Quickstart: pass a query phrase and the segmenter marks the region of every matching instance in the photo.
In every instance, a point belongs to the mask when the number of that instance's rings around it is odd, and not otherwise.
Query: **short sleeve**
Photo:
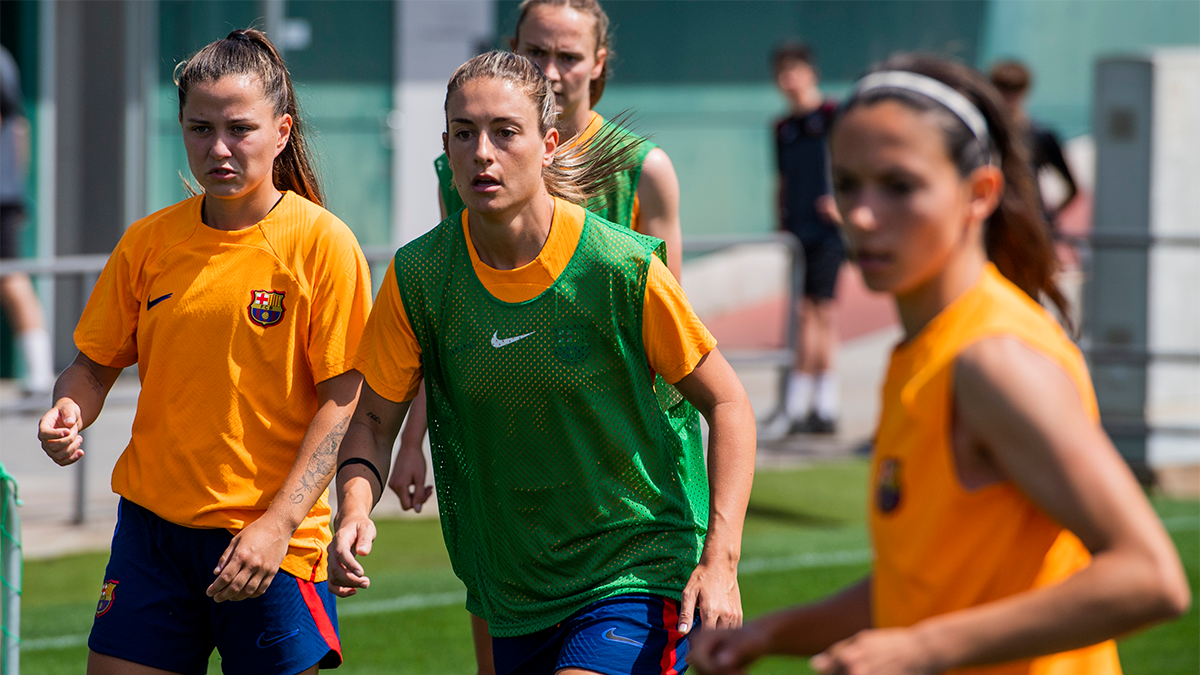
[[[308,344],[308,357],[315,384],[337,376],[352,368],[352,360],[357,350],[371,307],[371,287],[369,267],[353,234],[342,222],[338,221],[316,245],[321,253],[320,263],[314,267],[310,296],[310,314]]]
[[[138,362],[137,332],[142,294],[139,288],[143,262],[131,241],[132,233],[130,229],[113,251],[89,297],[74,333],[75,342],[79,351],[98,364],[118,368],[130,366]]]
[[[652,369],[659,374],[670,384],[674,384],[692,372],[701,359],[716,346],[716,340],[699,319],[690,305],[683,290],[664,264],[654,256],[648,275],[645,294],[643,316],[643,340],[648,361]]]
[[[353,366],[362,373],[369,386],[380,396],[394,402],[410,401],[416,395],[422,376],[420,347],[407,316],[396,279],[393,261],[389,266],[364,331]]]

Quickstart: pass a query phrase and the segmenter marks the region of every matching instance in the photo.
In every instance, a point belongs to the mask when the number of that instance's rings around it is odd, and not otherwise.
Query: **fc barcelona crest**
[[[283,303],[285,293],[281,291],[254,290],[250,293],[252,297],[248,310],[250,319],[255,323],[264,327],[274,325],[280,321],[285,311]]]
[[[876,494],[876,503],[879,511],[885,514],[893,512],[901,503],[902,497],[901,465],[899,460],[894,458],[886,458],[880,462],[877,479]]]
[[[97,607],[96,616],[101,616],[111,609],[115,596],[115,589],[119,582],[115,580],[107,580],[103,586]]]

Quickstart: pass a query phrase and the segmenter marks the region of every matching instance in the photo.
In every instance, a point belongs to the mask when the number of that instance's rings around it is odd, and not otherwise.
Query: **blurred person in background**
[[[18,68],[10,52],[0,45],[0,259],[19,258],[19,236],[26,217],[24,180],[28,166],[30,145],[29,123],[25,115]],[[19,272],[5,275],[0,279],[0,295],[5,313],[23,354],[26,371],[22,389],[28,396],[44,396],[50,393],[55,378],[51,340],[45,322],[42,309],[29,276]]]
[[[826,134],[837,104],[825,99],[818,87],[819,76],[812,50],[802,43],[788,43],[777,48],[771,57],[776,84],[790,106],[788,115],[776,123],[775,133],[778,180],[778,221],[780,229],[793,233],[802,243],[805,262],[804,281],[800,303],[796,362],[789,376],[781,417],[770,422],[768,436],[805,432],[826,434],[835,432],[839,408],[839,387],[834,365],[837,337],[833,320],[834,295],[839,271],[845,259],[844,245],[838,228],[839,218],[832,195]]]
[[[1026,99],[1032,84],[1032,75],[1023,63],[1012,59],[994,63],[989,72],[990,80],[1002,96],[1008,113],[1027,147],[1034,182],[1042,212],[1048,226],[1055,228],[1059,214],[1077,197],[1078,188],[1065,158],[1058,138],[1055,133],[1029,117],[1025,109]],[[1048,204],[1042,192],[1039,180],[1044,171],[1056,173],[1066,189],[1065,195],[1057,204]]]
[[[978,71],[937,57],[901,54],[861,80],[833,123],[830,144],[836,197],[851,251],[870,289],[893,295],[905,334],[889,362],[870,471],[869,535],[873,550],[870,575],[828,598],[768,614],[735,631],[707,631],[693,639],[692,664],[701,674],[739,673],[764,654],[817,655],[809,662],[821,675],[860,675],[956,673],[992,674],[1118,675],[1121,671],[1114,638],[1187,612],[1191,591],[1177,552],[1141,487],[1103,430],[1084,357],[1039,299],[1045,296],[1066,315],[1066,301],[1054,283],[1054,250],[1041,220],[1020,134],[1003,110],[999,94]]]

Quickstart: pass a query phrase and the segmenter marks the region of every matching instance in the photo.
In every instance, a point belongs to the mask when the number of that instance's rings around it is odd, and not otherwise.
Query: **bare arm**
[[[81,431],[94,423],[104,405],[106,398],[122,369],[99,364],[80,352],[72,363],[59,377],[54,388],[54,405],[39,421],[38,436],[44,450],[57,464],[64,466],[74,463],[83,456]]]
[[[1190,593],[1178,554],[1131,473],[1101,429],[1087,417],[1078,392],[1067,375],[1049,360],[1012,338],[986,339],[963,352],[956,365],[954,404],[970,449],[972,442],[997,469],[1051,517],[1078,536],[1093,556],[1090,565],[1057,585],[1032,590],[990,603],[932,618],[905,629],[867,631],[837,645],[813,660],[818,671],[890,672],[902,667],[911,672],[939,672],[953,668],[1002,662],[1065,651],[1091,645],[1183,613],[1190,604]]]
[[[423,383],[411,404],[404,425],[400,434],[400,443],[388,483],[388,487],[398,496],[403,509],[419,513],[424,503],[432,496],[433,487],[426,484],[426,465],[423,445],[428,426],[425,389]]]
[[[701,558],[684,591],[680,611],[680,632],[687,632],[693,624],[692,612],[695,607],[707,629],[741,626],[742,611],[737,578],[737,565],[740,558],[742,531],[753,479],[756,447],[756,427],[752,408],[743,388],[734,371],[717,349],[713,349],[698,364],[694,370],[675,385],[680,392],[709,422],[708,468],[710,495],[708,531]]]
[[[375,528],[369,514],[381,497],[384,489],[370,468],[361,464],[348,464],[337,475],[338,512],[335,522],[336,528],[329,555],[329,586],[338,596],[345,597],[355,594],[358,588],[368,588],[369,580],[356,557],[369,554],[375,534]],[[352,458],[363,458],[380,471],[382,481],[386,484],[392,448],[410,402],[392,402],[380,396],[364,381],[360,398],[338,453],[338,465]]]
[[[835,643],[871,626],[871,579],[868,577],[821,601],[784,609],[764,616],[748,624],[742,629],[730,631],[704,631],[693,637],[688,661],[701,675],[739,673],[755,660],[769,654],[811,655],[820,652]]]
[[[487,621],[471,613],[470,618],[477,665],[477,675],[494,675],[495,671],[492,643]]]
[[[639,209],[637,228],[639,232],[662,239],[666,243],[668,268],[676,279],[680,278],[682,259],[682,238],[679,212],[680,194],[678,179],[670,159],[662,148],[653,148],[644,160],[637,190]]]
[[[287,478],[265,513],[235,536],[219,560],[214,572],[218,575],[206,592],[218,602],[258,597],[267,590],[287,552],[291,538],[327,487],[333,475],[338,445],[344,435],[359,395],[362,379],[358,372],[351,370],[317,384],[318,409],[307,430]]]

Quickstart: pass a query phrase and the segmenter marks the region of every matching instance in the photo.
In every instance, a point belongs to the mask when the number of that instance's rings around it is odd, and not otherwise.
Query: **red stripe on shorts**
[[[318,594],[313,582],[304,581],[296,578],[301,593],[319,631],[331,650],[336,652],[341,661],[342,653],[339,638],[325,609],[324,604]]]
[[[678,630],[679,615],[677,602],[671,599],[664,598],[663,618],[664,626],[668,633],[668,638],[664,650],[661,662],[661,670],[664,675],[679,675],[675,667],[677,663],[677,648],[682,635]]]

